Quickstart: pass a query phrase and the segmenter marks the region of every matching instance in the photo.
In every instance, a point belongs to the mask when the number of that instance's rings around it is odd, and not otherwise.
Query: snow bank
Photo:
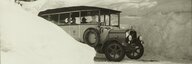
[[[123,18],[127,20],[127,23],[131,24],[129,25],[133,25],[137,28],[135,28],[139,33],[143,35],[143,39],[145,42],[145,50],[144,57],[141,58],[158,59],[171,59],[188,60],[192,60],[192,39],[192,21],[191,17],[192,12],[190,11],[171,11],[173,12],[161,13],[162,12],[157,13],[153,13],[140,18],[135,19],[129,19],[125,18]]]
[[[48,1],[46,0],[39,0],[31,2],[19,1],[21,5],[22,3],[22,6],[25,10],[30,12],[36,15],[38,15],[38,14],[41,10],[42,6]]]
[[[93,59],[95,55],[95,50],[87,45],[85,44],[80,43],[75,40],[69,35],[67,33],[57,26],[41,18],[34,15],[30,14],[22,9],[20,6],[13,3],[11,3],[5,0],[1,0],[0,3],[0,10],[1,8],[0,15],[0,29],[1,55],[1,64],[92,64],[94,63]]]
[[[146,59],[157,59],[166,60],[164,59],[173,60],[192,60],[192,17],[191,0],[171,0],[169,1],[165,0],[161,2],[160,2],[153,8],[146,9],[148,10],[147,13],[141,12],[143,13],[142,15],[138,15],[138,17],[132,18],[124,16],[121,16],[122,25],[123,24],[127,24],[123,26],[125,26],[129,27],[129,25],[134,25],[136,30],[141,34],[143,35],[143,39],[145,42],[145,52],[143,57],[141,58]],[[123,12],[128,12],[125,10],[123,10]],[[147,11],[145,10],[140,10],[143,11]],[[159,1],[161,0],[157,0],[155,1]]]

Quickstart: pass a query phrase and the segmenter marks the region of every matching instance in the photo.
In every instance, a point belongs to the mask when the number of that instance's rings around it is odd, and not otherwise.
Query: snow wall
[[[141,58],[156,59],[162,59],[160,60],[167,59],[173,59],[188,60],[192,60],[192,12],[190,11],[171,11],[173,12],[168,12],[162,13],[164,12],[151,13],[147,15],[136,18],[122,18],[122,20],[127,20],[126,24],[133,25],[138,32],[139,33],[143,36],[143,40],[145,41],[144,47],[145,45],[145,52],[143,57]],[[122,26],[126,26],[128,25],[124,25]]]
[[[94,59],[95,54],[95,50],[91,47],[85,44],[78,42],[69,35],[62,29],[54,24],[43,19],[35,15],[25,11],[18,5],[14,3],[5,0],[1,0],[0,3],[0,41],[1,47],[0,45],[1,59],[1,64],[94,64],[93,57]]]

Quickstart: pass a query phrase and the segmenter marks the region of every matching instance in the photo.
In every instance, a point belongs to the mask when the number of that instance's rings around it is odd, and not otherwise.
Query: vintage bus
[[[139,34],[138,36],[137,33],[133,28],[125,29],[121,29],[120,26],[120,15],[121,11],[114,10],[110,9],[97,7],[89,6],[74,6],[70,7],[65,7],[53,9],[49,9],[44,11],[39,12],[39,16],[44,18],[53,23],[59,26],[69,34],[75,39],[80,42],[90,45],[92,47],[94,47],[97,52],[105,54],[106,58],[111,61],[121,61],[125,56],[126,54],[128,58],[135,59],[139,59],[143,54],[144,50],[142,38]]]

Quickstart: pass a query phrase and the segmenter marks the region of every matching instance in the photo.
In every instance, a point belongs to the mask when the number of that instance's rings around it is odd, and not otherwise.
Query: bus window
[[[80,17],[76,17],[76,24],[80,24],[81,22],[81,21]]]
[[[46,15],[41,17],[45,18],[44,19],[48,20],[51,19],[47,16],[49,15]]]
[[[87,20],[85,16],[84,16],[79,20],[81,20],[81,24],[86,24],[87,22]]]
[[[72,12],[71,15],[71,20],[70,24],[80,24],[81,21],[80,18],[79,12]]]
[[[81,17],[83,17],[79,20],[81,20],[81,24],[96,24],[100,21],[98,19],[99,17],[98,16],[99,12],[97,11],[82,11],[81,13]]]
[[[66,14],[60,14],[59,17],[60,15],[59,21],[59,25],[66,25],[68,21],[67,20],[70,14],[68,13],[64,13]]]
[[[101,17],[101,23],[104,23],[101,25],[105,25],[108,26],[109,24],[109,15],[101,15],[100,19]],[[104,18],[104,16],[105,16],[105,17]]]
[[[118,15],[116,14],[111,14],[111,25],[113,26],[117,26],[118,24]]]
[[[58,24],[58,17],[60,16],[56,15],[50,15],[50,21],[56,24]]]
[[[98,16],[94,15],[95,16],[91,16],[91,20],[90,23],[97,23],[98,21]]]
[[[60,23],[65,23],[68,22],[64,20],[67,19],[69,16],[69,14],[60,14]]]
[[[86,16],[85,19],[86,17],[86,21],[87,23],[85,24],[97,24],[98,22],[98,16],[94,15],[95,16]]]

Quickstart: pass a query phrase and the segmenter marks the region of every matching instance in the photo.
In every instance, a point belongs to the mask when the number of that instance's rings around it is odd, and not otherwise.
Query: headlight
[[[137,37],[140,39],[138,40],[142,40],[142,36]]]
[[[132,40],[132,36],[130,34],[128,37],[129,40]]]
[[[129,36],[129,32],[127,30],[126,35],[127,38]]]

